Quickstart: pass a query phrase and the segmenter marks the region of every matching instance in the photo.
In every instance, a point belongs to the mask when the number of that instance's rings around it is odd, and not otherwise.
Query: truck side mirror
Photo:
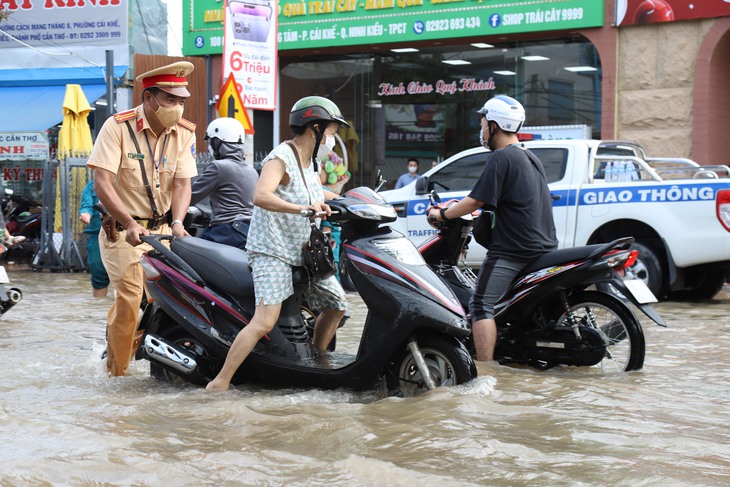
[[[419,195],[427,194],[429,191],[429,176],[422,176],[416,180],[415,184],[416,188],[416,194]]]

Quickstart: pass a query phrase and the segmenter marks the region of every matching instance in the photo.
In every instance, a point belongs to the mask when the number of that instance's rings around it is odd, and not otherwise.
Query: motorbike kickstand
[[[417,344],[415,340],[411,340],[407,345],[414,359],[415,363],[425,382],[425,384],[430,391],[436,388],[435,384],[428,368]]]

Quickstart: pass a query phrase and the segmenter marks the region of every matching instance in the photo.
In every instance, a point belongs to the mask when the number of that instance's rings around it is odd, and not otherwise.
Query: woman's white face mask
[[[320,159],[325,159],[330,152],[332,151],[336,144],[335,137],[330,135],[326,135],[323,139],[323,143],[320,144],[318,148],[317,157]]]

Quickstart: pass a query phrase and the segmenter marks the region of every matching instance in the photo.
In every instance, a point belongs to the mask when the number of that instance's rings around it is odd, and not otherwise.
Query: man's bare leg
[[[477,354],[477,361],[490,361],[494,360],[494,353],[497,337],[497,332],[496,321],[493,319],[483,319],[473,323],[472,328],[473,338]]]

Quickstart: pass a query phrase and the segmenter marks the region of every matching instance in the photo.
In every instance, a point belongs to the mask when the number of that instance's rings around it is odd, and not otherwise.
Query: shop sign
[[[604,0],[397,0],[279,0],[279,50],[370,44],[396,43],[466,37],[483,37],[541,31],[563,30],[602,26],[604,18]]]
[[[540,126],[523,126],[517,135],[519,140],[559,140],[582,139],[591,139],[591,127],[584,124],[574,124],[572,125]]]
[[[48,158],[49,152],[49,142],[46,134],[41,132],[19,132],[17,133],[0,133],[0,161],[26,161],[33,160],[44,161]],[[7,168],[5,168],[5,179],[8,180]]]
[[[249,109],[276,110],[277,62],[277,42],[275,14],[275,5],[266,0],[228,0],[224,9],[224,31],[223,78],[227,79],[231,74],[235,79],[235,83],[243,105]]]
[[[402,82],[384,82],[379,84],[377,96],[384,97],[410,95],[430,94],[443,95],[453,95],[463,92],[492,91],[496,89],[496,84],[491,76],[487,80],[471,78],[464,78],[457,80],[448,80],[439,79],[434,83],[430,83],[418,81]]]
[[[79,1],[21,0],[0,0],[0,9],[9,12],[8,20],[2,23],[0,37],[0,48],[17,48],[20,43],[32,47],[39,47],[45,50],[71,46],[95,46],[127,46],[128,40],[127,1],[111,0],[89,2]],[[4,68],[14,67],[6,61]],[[66,66],[75,60],[71,59],[64,62]]]
[[[183,39],[182,54],[188,56],[218,54],[223,53],[224,33],[223,29],[224,13],[224,3],[220,0],[184,0],[182,9],[183,23]]]
[[[280,0],[278,6],[278,50],[285,50],[381,43],[389,43],[467,37],[491,36],[530,32],[597,27],[603,26],[605,3],[601,0],[417,0]],[[222,50],[224,8],[220,0],[185,0],[183,6],[183,55],[221,54]],[[276,5],[275,0],[249,0],[251,5]]]
[[[693,1],[687,0],[616,0],[615,9],[616,18],[615,25],[619,26],[678,21],[684,20],[730,16],[730,0],[697,0]]]

